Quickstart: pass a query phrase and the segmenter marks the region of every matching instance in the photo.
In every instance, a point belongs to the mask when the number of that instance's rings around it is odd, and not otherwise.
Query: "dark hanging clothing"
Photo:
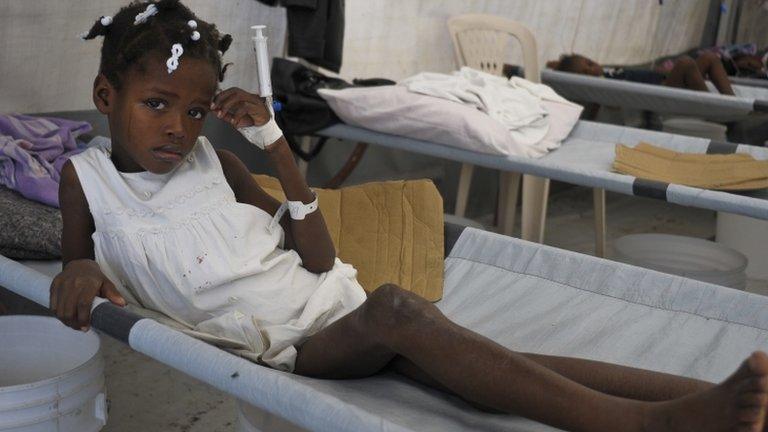
[[[302,58],[316,65],[335,72],[339,72],[342,62],[342,58],[344,34],[344,0],[257,0],[272,7],[278,4],[286,8],[287,14],[288,48],[288,56]]]

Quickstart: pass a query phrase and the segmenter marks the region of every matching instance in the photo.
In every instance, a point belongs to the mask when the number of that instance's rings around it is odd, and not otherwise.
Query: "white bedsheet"
[[[493,75],[467,67],[463,67],[458,71],[448,74],[425,72],[407,78],[399,83],[412,92],[444,99],[476,108],[502,124],[509,132],[516,143],[536,150],[538,154],[543,155],[559,147],[561,141],[566,138],[581,115],[582,107],[561,97],[548,86],[531,82],[519,77],[506,78]]]

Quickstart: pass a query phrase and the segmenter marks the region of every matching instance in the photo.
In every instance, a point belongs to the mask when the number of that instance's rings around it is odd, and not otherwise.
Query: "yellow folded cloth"
[[[682,153],[658,147],[648,143],[642,142],[633,148],[620,144],[616,145],[616,156],[613,166],[615,171],[641,178],[707,189],[731,191],[740,191],[768,188],[768,161],[756,160],[749,154],[739,153],[726,155]]]
[[[437,301],[442,297],[444,260],[443,204],[440,195],[433,183],[427,180],[378,182],[348,187],[337,190],[314,189],[318,194],[320,210],[326,222],[339,258],[357,269],[359,282],[369,292],[386,283],[394,283],[431,301]],[[282,202],[286,199],[278,180],[264,175],[253,175],[257,182],[266,192]]]

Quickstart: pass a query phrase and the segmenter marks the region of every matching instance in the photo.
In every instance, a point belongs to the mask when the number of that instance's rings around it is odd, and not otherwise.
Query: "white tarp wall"
[[[446,23],[450,16],[467,13],[493,14],[520,21],[533,30],[538,40],[541,62],[554,58],[565,52],[579,52],[604,63],[619,64],[643,63],[659,56],[676,53],[699,44],[707,15],[709,0],[664,0],[662,5],[654,0],[347,0],[344,64],[341,73],[342,77],[383,77],[399,79],[421,71],[451,71],[455,66]],[[91,86],[98,67],[99,41],[82,42],[75,35],[89,28],[98,16],[114,13],[126,0],[0,0],[0,112],[38,112],[91,109]],[[223,86],[235,85],[253,90],[256,82],[249,36],[251,24],[264,23],[271,26],[271,52],[281,54],[285,27],[285,15],[283,9],[267,7],[253,0],[185,0],[186,4],[204,19],[214,22],[224,31],[233,34],[235,41],[225,59],[234,63]],[[510,62],[520,61],[515,52],[510,52]]]
[[[736,43],[756,43],[759,49],[765,48],[768,44],[768,1],[764,0],[742,0],[741,7],[738,23],[738,27],[736,30]]]
[[[662,7],[656,0],[354,0],[348,0],[347,22],[348,36],[345,42],[345,57],[342,75],[360,77],[379,76],[400,79],[419,71],[448,71],[454,68],[453,53],[446,26],[447,19],[454,15],[470,13],[485,13],[506,17],[523,23],[533,31],[538,41],[539,58],[541,62],[558,58],[560,54],[574,52],[586,55],[601,63],[620,64],[634,64],[648,62],[657,57],[681,52],[699,44],[707,17],[709,1],[703,0],[665,0]],[[520,62],[522,56],[516,51],[510,53],[510,61]]]
[[[90,28],[99,16],[115,14],[129,0],[0,0],[0,112],[43,112],[94,109],[91,97],[91,88],[99,66],[101,38],[83,42],[77,35]],[[201,18],[216,24],[222,32],[233,34],[234,42],[225,56],[225,61],[235,63],[229,70],[223,87],[234,85],[253,90],[258,87],[250,35],[250,26],[259,23],[268,23],[279,37],[270,39],[270,53],[282,54],[285,29],[285,11],[281,8],[271,8],[251,0],[182,0]]]

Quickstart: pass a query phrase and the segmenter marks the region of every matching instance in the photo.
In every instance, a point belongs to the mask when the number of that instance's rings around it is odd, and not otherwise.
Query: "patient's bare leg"
[[[569,379],[575,381],[592,389],[615,396],[646,401],[662,401],[674,399],[687,395],[712,388],[714,384],[707,382],[674,375],[584,359],[524,353],[525,356]]]
[[[721,94],[735,95],[726,71],[719,57],[715,54],[710,52],[706,52],[697,57],[696,62],[699,69],[703,75],[712,81],[712,82]]]
[[[519,353],[566,378],[597,391],[619,397],[647,401],[664,401],[678,398],[715,387],[712,383],[679,376],[584,359],[525,353]],[[449,391],[417,366],[404,357],[398,356],[389,365],[392,369],[417,381],[443,391]]]
[[[664,82],[664,85],[681,88],[700,91],[708,91],[704,77],[699,69],[697,64],[692,58],[685,56],[676,60],[673,68]]]
[[[406,358],[450,391],[476,404],[505,412],[515,413],[564,429],[578,431],[685,431],[690,430],[703,431],[760,430],[763,425],[768,387],[768,355],[756,353],[727,381],[710,389],[666,402],[644,402],[613,396],[593,390],[569,379],[520,354],[512,352],[490,340],[457,325],[449,320],[432,304],[393,285],[385,285],[373,293],[360,308],[313,336],[300,348],[295,373],[316,377],[341,378],[363,377],[378,372],[398,355]]]

